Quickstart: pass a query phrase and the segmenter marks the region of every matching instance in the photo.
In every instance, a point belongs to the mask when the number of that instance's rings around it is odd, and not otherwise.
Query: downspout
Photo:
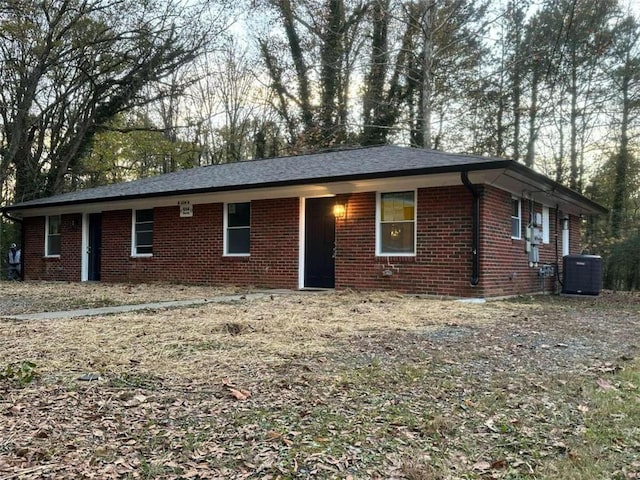
[[[2,208],[2,216],[8,220],[20,224],[20,250],[22,251],[21,258],[21,263],[20,280],[24,279],[24,271],[25,273],[24,265],[25,267],[24,256],[23,246],[24,240],[24,224],[22,219],[10,215]]]
[[[480,194],[477,188],[469,180],[467,171],[463,171],[461,174],[461,179],[463,183],[473,196],[472,230],[472,273],[470,282],[471,286],[477,286],[479,282],[479,254],[480,232]]]
[[[561,226],[561,222],[559,218],[559,205],[556,205],[555,214],[556,225],[555,226],[555,253],[556,259],[555,268],[556,278],[561,288],[561,291],[564,285],[561,279],[559,269],[559,254],[558,239],[558,235],[559,227]]]

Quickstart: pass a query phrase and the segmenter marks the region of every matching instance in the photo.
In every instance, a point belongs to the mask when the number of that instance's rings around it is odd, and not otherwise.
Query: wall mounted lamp
[[[346,218],[346,204],[340,203],[336,203],[333,208],[333,213],[336,219],[342,219]]]

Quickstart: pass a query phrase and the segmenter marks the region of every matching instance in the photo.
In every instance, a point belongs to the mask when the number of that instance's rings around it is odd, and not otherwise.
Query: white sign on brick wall
[[[180,217],[192,217],[193,215],[193,207],[190,202],[191,201],[185,200],[178,202],[180,209]]]

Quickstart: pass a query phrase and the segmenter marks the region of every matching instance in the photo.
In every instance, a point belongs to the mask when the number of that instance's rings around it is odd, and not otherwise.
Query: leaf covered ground
[[[530,297],[476,304],[403,296],[390,293],[334,292],[266,295],[257,299],[66,320],[0,321],[0,478],[80,478],[437,479],[640,478],[640,296],[605,292],[597,299]],[[59,309],[71,299],[75,308],[126,303],[208,297],[221,292],[204,287],[57,284],[0,282],[0,312],[6,314]]]

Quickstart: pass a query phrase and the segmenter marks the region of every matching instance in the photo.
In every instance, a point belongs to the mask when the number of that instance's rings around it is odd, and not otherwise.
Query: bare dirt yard
[[[97,317],[22,321],[6,319],[10,314],[217,296],[234,292],[206,287],[163,285],[124,285],[0,282],[0,479],[60,478],[383,479],[639,479],[640,467],[640,295],[605,292],[598,298],[527,297],[477,304],[383,293],[346,292],[278,294],[182,308],[149,310]]]

